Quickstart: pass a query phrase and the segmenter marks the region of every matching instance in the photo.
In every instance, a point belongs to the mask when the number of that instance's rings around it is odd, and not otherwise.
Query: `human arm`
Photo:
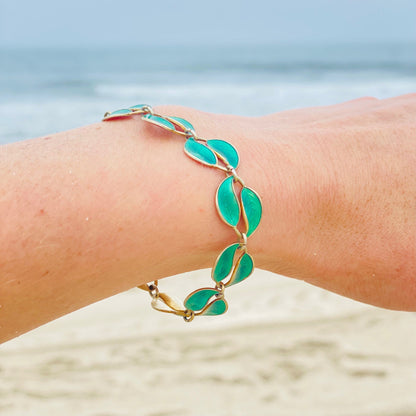
[[[195,163],[184,155],[182,142],[167,132],[134,118],[100,123],[1,147],[0,163],[2,168],[0,210],[2,225],[0,233],[0,340],[4,341],[81,307],[148,281],[196,269],[211,267],[220,251],[235,240],[235,233],[219,219],[213,202],[216,188],[223,177],[222,172]],[[236,147],[240,155],[239,174],[263,199],[263,220],[249,240],[248,247],[257,267],[304,280],[358,300],[393,309],[416,310],[416,191],[415,97],[405,96],[389,100],[365,99],[333,106],[290,111],[257,118],[207,114],[183,107],[158,107],[165,114],[182,116],[192,122],[202,137],[226,139]]]

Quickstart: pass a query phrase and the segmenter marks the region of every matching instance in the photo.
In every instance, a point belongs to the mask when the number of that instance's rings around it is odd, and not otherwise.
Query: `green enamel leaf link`
[[[229,275],[233,266],[233,261],[235,253],[240,243],[236,243],[231,245],[224,249],[218,257],[212,270],[212,279],[217,283],[221,281]]]
[[[132,114],[130,110],[131,109],[121,109],[114,111],[107,115],[104,119],[107,120],[115,118],[128,116]]]
[[[207,145],[212,149],[217,152],[226,159],[233,168],[237,168],[239,161],[239,157],[237,152],[235,148],[229,143],[225,141],[216,139],[207,140]]]
[[[239,203],[233,187],[233,176],[229,176],[220,184],[217,190],[216,197],[216,204],[218,212],[223,221],[229,225],[234,227],[238,224],[240,217],[241,212]]]
[[[142,120],[143,119],[153,124],[171,131],[175,131],[175,127],[171,122],[166,119],[162,117],[156,116],[152,114],[146,114],[142,116]]]
[[[236,264],[231,277],[230,281],[225,284],[226,287],[228,287],[238,283],[244,280],[251,275],[252,271],[253,273],[254,263],[252,257],[248,253],[244,253],[239,259]]]
[[[206,307],[200,314],[202,316],[209,316],[220,315],[226,312],[228,308],[228,305],[225,299],[221,298],[215,300]]]
[[[241,198],[243,210],[243,216],[245,224],[247,229],[246,234],[248,238],[254,231],[255,231],[259,224],[261,219],[262,213],[262,206],[260,198],[255,191],[247,187],[243,187],[241,191]]]
[[[185,308],[190,309],[188,310],[198,311],[204,308],[207,304],[210,299],[215,295],[220,293],[218,290],[210,288],[202,288],[204,289],[199,289],[193,292],[184,300],[184,304]]]
[[[209,148],[193,139],[194,138],[189,138],[185,143],[184,150],[187,155],[193,159],[201,163],[212,166],[217,164],[217,159],[215,155]]]
[[[167,117],[168,120],[177,126],[178,126],[184,131],[190,131],[194,132],[194,128],[192,124],[183,118],[170,116],[171,117]]]

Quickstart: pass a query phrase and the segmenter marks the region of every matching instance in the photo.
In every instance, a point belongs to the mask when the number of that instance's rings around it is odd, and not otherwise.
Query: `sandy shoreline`
[[[170,416],[181,415],[259,415],[267,413],[280,415],[353,416],[416,415],[416,314],[383,310],[356,303],[289,279],[270,279],[270,274],[257,271],[256,283],[267,284],[277,296],[283,294],[291,300],[285,309],[298,308],[301,301],[304,308],[293,317],[293,311],[267,319],[271,310],[265,310],[250,320],[250,301],[256,303],[250,295],[250,286],[236,294],[233,303],[243,303],[248,315],[238,320],[242,312],[238,310],[225,321],[191,326],[159,318],[156,312],[148,311],[147,297],[138,297],[137,292],[128,292],[84,309],[29,333],[0,347],[0,414],[5,416],[30,415],[91,415],[98,416],[121,415]],[[324,299],[330,310],[318,308]],[[276,311],[282,306],[276,303]]]

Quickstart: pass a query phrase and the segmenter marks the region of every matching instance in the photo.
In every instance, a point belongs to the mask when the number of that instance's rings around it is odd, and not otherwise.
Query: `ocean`
[[[260,115],[300,107],[328,105],[364,96],[383,98],[416,91],[416,43],[401,44],[327,45],[193,46],[162,47],[158,46],[118,48],[78,48],[0,49],[0,109],[3,121],[0,125],[0,143],[8,143],[73,128],[100,120],[104,112],[144,102],[154,105],[176,104],[194,107],[204,111],[245,115]]]

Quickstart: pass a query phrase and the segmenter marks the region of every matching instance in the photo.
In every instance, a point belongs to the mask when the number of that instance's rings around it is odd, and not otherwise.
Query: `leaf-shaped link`
[[[224,222],[233,227],[237,225],[239,221],[241,212],[239,203],[233,187],[233,178],[234,177],[230,176],[223,180],[223,182],[219,186],[216,193],[216,202],[217,210],[220,216]]]
[[[223,140],[215,139],[207,140],[207,145],[212,149],[224,157],[233,168],[237,168],[239,161],[239,156],[237,150],[229,143]]]
[[[165,117],[176,126],[181,127],[179,128],[183,131],[189,131],[195,133],[194,130],[194,128],[192,124],[186,120],[182,118],[178,117],[168,116],[170,117]]]
[[[217,298],[210,303],[205,306],[203,310],[195,314],[197,316],[211,316],[220,315],[226,312],[228,308],[228,304],[224,298]]]
[[[159,293],[159,299],[161,299],[163,303],[173,310],[177,312],[184,312],[185,310],[184,306],[177,301],[173,298],[165,293]]]
[[[168,130],[171,131],[175,131],[175,126],[169,121],[163,117],[156,115],[150,114],[146,114],[142,116],[142,119],[147,121],[153,124]]]
[[[184,303],[185,308],[190,309],[188,310],[198,311],[204,308],[212,297],[221,293],[216,289],[208,288],[196,289],[185,298]]]
[[[103,121],[104,121],[121,117],[124,117],[132,115],[132,113],[130,109],[118,109],[120,110],[116,110],[110,113],[106,113],[103,119]]]
[[[246,227],[246,234],[248,238],[255,231],[259,224],[261,219],[262,213],[262,207],[261,200],[257,193],[252,189],[247,187],[243,187],[241,191],[241,199],[243,210],[243,217]]]
[[[212,279],[217,283],[221,281],[229,275],[233,266],[233,262],[234,256],[236,251],[239,246],[239,243],[235,243],[225,248],[220,254],[217,258],[213,268],[212,269]]]
[[[235,266],[230,279],[226,284],[225,282],[225,287],[229,287],[242,281],[249,277],[253,271],[254,267],[254,263],[252,257],[248,253],[244,253],[238,260]]]
[[[164,293],[160,293],[157,297],[152,298],[151,305],[155,310],[162,312],[169,313],[181,316],[186,316],[186,309],[170,296]]]
[[[203,164],[212,166],[217,164],[217,158],[214,152],[204,145],[198,142],[192,138],[186,140],[184,147],[184,150],[187,155],[193,159]]]

